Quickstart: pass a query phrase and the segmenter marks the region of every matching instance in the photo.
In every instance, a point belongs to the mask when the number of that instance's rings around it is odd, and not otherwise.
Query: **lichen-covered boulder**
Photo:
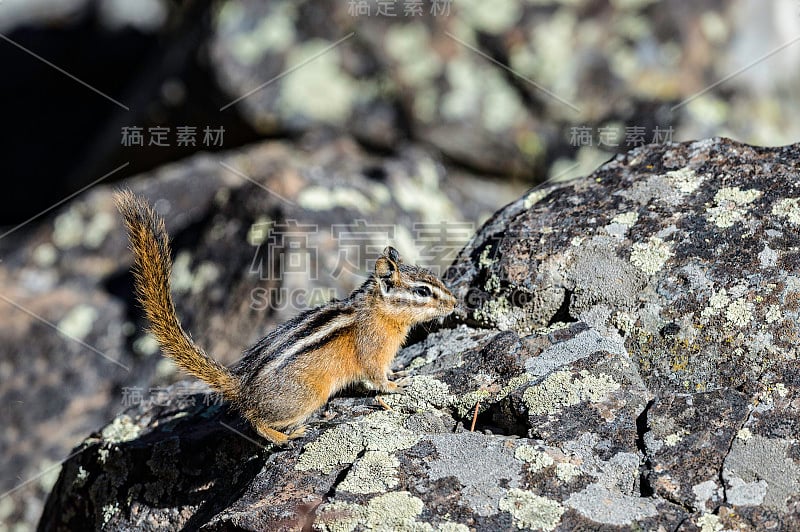
[[[224,363],[230,364],[253,342],[300,310],[346,294],[361,283],[369,262],[390,240],[410,262],[422,261],[445,268],[475,230],[467,221],[487,216],[522,191],[500,185],[494,195],[475,185],[481,180],[463,171],[451,171],[422,149],[409,147],[394,156],[374,155],[346,137],[311,136],[292,142],[261,142],[239,150],[195,156],[119,183],[101,184],[53,211],[52,216],[22,227],[0,241],[0,403],[0,425],[7,427],[0,436],[0,493],[12,490],[0,506],[0,522],[35,522],[58,473],[58,463],[88,432],[107,423],[133,402],[146,401],[177,378],[175,365],[160,356],[155,340],[146,334],[139,306],[133,299],[127,238],[112,197],[116,189],[128,187],[151,202],[164,218],[174,244],[173,293],[181,320],[197,341]],[[425,230],[436,237],[442,219],[460,230],[450,233],[449,250],[426,250]],[[290,246],[292,257],[301,259],[289,272],[282,264]]]
[[[427,143],[458,163],[491,174],[512,174],[528,180],[537,175],[579,175],[592,170],[607,154],[646,144],[734,131],[751,142],[797,139],[798,126],[785,118],[799,107],[792,74],[798,51],[784,45],[797,35],[796,13],[789,4],[773,3],[762,6],[740,1],[717,10],[705,4],[640,1],[529,2],[464,0],[399,3],[330,0],[261,2],[250,0],[227,0],[211,13],[210,67],[227,97],[223,113],[238,113],[258,132],[273,135],[306,130],[322,123],[348,132],[370,145],[390,149],[406,140]],[[765,64],[739,71],[741,58],[754,58],[773,48],[782,51],[770,60],[784,66],[761,71]],[[703,90],[725,78],[725,92]],[[762,90],[766,79],[775,90]]]
[[[796,184],[800,155],[797,147],[757,148],[722,139],[644,148],[613,160],[583,180],[533,191],[495,214],[465,248],[445,277],[466,305],[461,324],[449,323],[401,351],[396,364],[410,372],[404,393],[383,397],[387,411],[367,392],[355,390],[335,398],[311,419],[311,430],[290,449],[271,449],[236,415],[220,405],[178,404],[176,397],[161,405],[135,407],[80,445],[65,464],[39,525],[43,529],[68,529],[87,517],[97,526],[127,528],[153,524],[214,530],[571,530],[580,529],[653,530],[794,529],[800,514],[800,450],[798,428],[800,385],[792,340],[798,327],[795,258],[799,248]]]
[[[208,395],[180,393],[177,384],[162,405],[134,407],[81,445],[67,463],[42,518],[41,529],[72,528],[90,515],[95,526],[113,529],[151,525],[208,529],[299,530],[311,523],[319,530],[390,529],[456,530],[509,528],[566,529],[594,524],[659,526],[684,518],[684,510],[662,498],[642,497],[636,420],[647,403],[647,391],[623,347],[580,323],[519,337],[514,333],[461,327],[439,331],[400,354],[411,373],[405,393],[383,397],[392,410],[382,410],[373,398],[359,394],[337,398],[311,420],[312,431],[288,450],[273,449],[238,417]]]
[[[583,320],[622,338],[637,362],[648,387],[655,391],[695,392],[737,386],[751,394],[782,382],[782,374],[796,357],[800,287],[800,197],[797,147],[757,148],[718,138],[691,143],[651,146],[616,157],[585,179],[536,189],[498,213],[465,248],[446,278],[467,304],[471,323],[525,333],[554,321]]]

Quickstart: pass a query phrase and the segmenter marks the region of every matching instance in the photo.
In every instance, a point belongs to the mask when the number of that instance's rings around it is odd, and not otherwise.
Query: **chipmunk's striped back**
[[[281,325],[248,349],[234,371],[251,382],[263,373],[273,374],[281,369],[294,357],[322,347],[340,335],[351,333],[357,318],[357,307],[346,300],[333,302],[304,312]]]

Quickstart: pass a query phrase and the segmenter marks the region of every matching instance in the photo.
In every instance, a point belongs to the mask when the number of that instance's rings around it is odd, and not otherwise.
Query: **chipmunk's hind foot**
[[[260,435],[274,444],[281,447],[290,446],[291,444],[290,440],[299,438],[305,435],[307,429],[307,425],[302,425],[296,428],[291,432],[287,434],[277,430],[272,427],[271,424],[263,420],[252,420],[253,427]]]
[[[305,436],[308,430],[308,425],[301,425],[292,430],[288,435],[288,439],[296,439]]]

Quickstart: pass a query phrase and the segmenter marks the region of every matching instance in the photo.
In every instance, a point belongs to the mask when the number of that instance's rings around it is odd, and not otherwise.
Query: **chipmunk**
[[[427,269],[404,264],[395,248],[387,247],[377,261],[370,277],[347,297],[304,312],[283,324],[245,351],[241,361],[229,369],[208,356],[186,333],[179,322],[170,290],[171,259],[169,241],[164,222],[145,201],[128,191],[116,195],[117,205],[124,219],[135,260],[133,269],[137,296],[150,323],[150,331],[158,341],[164,355],[173,359],[179,367],[207,383],[238,409],[260,435],[279,446],[305,434],[304,421],[338,391],[357,382],[366,381],[379,391],[393,393],[401,388],[389,379],[391,364],[412,325],[450,314],[456,306],[456,299],[441,281]]]

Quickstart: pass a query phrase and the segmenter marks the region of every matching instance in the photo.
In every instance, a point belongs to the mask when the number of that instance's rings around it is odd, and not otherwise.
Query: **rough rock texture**
[[[309,136],[296,144],[268,141],[239,151],[197,156],[119,184],[98,187],[58,209],[40,224],[30,224],[0,241],[0,403],[0,424],[5,428],[0,436],[0,494],[16,490],[0,500],[0,523],[36,522],[58,473],[58,462],[89,432],[111,421],[133,402],[149,402],[179,376],[172,363],[159,356],[157,344],[145,333],[140,311],[132,299],[131,256],[112,196],[115,189],[127,186],[148,198],[165,218],[174,243],[173,291],[181,319],[194,338],[225,363],[231,363],[255,340],[302,309],[348,293],[363,280],[364,272],[387,242],[391,242],[411,261],[422,261],[443,270],[475,230],[474,219],[512,199],[522,191],[509,185],[497,194],[481,194],[478,186],[470,193],[474,179],[464,172],[444,183],[445,167],[425,151],[409,149],[394,157],[372,155],[347,138],[331,139]],[[441,220],[466,223],[451,235],[450,249],[430,250],[420,232],[423,223],[435,232]],[[288,272],[286,256],[303,259]],[[424,209],[417,199],[421,192],[427,197]]]
[[[621,337],[638,364],[646,384],[652,391],[693,392],[735,386],[751,396],[780,381],[797,353],[800,248],[797,151],[795,147],[767,149],[714,139],[691,143],[634,150],[603,165],[591,177],[566,184],[537,189],[507,207],[481,229],[448,273],[447,280],[469,307],[468,319],[471,323],[524,333],[554,321],[582,320],[605,330],[611,337]]]
[[[329,0],[260,2],[252,0],[228,0],[214,14],[210,42],[212,66],[222,89],[230,96],[225,113],[235,109],[257,130],[271,135],[303,130],[320,123],[346,129],[367,144],[389,148],[405,140],[428,143],[456,162],[487,173],[531,176],[584,175],[613,153],[674,135],[675,140],[729,133],[742,141],[776,144],[797,138],[798,126],[786,118],[799,108],[795,91],[798,50],[789,46],[774,57],[775,63],[740,68],[795,38],[800,22],[790,1],[764,4],[748,0],[724,3],[701,1],[677,5],[669,2],[591,0],[518,2],[513,0],[391,3]],[[692,96],[724,78],[724,89]],[[575,141],[576,128],[586,128],[591,142]]]
[[[383,411],[369,394],[353,391],[335,399],[311,419],[312,430],[291,449],[278,450],[267,447],[239,417],[219,405],[204,406],[210,396],[197,394],[192,405],[180,404],[176,388],[162,406],[136,406],[81,444],[65,465],[40,522],[41,530],[68,529],[90,516],[96,526],[122,528],[147,524],[213,530],[502,530],[654,530],[793,529],[800,513],[800,456],[797,423],[800,386],[792,339],[797,327],[798,173],[799,147],[756,148],[716,138],[702,142],[642,148],[610,162],[585,179],[532,192],[498,212],[467,245],[446,278],[467,304],[464,324],[442,328],[401,351],[397,363],[411,372],[405,393],[383,397],[393,411]]]

